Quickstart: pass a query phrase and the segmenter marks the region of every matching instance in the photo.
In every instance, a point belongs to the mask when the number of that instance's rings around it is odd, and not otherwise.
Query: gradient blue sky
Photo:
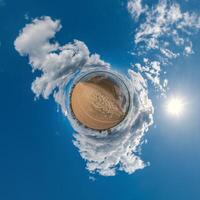
[[[90,175],[85,169],[85,163],[72,143],[73,131],[64,115],[57,111],[57,106],[53,100],[47,101],[42,99],[34,102],[34,95],[30,89],[34,76],[28,63],[28,59],[20,57],[14,48],[13,43],[22,27],[28,22],[25,18],[25,13],[31,18],[46,15],[61,20],[63,28],[55,37],[62,45],[74,39],[84,40],[91,52],[98,52],[103,59],[111,64],[120,71],[127,70],[134,58],[128,53],[133,47],[132,37],[135,26],[126,9],[126,1],[118,0],[84,0],[65,0],[50,1],[44,0],[16,1],[6,0],[0,7],[0,92],[0,200],[7,200],[56,200],[85,200],[105,200],[110,199],[123,200],[177,200],[200,199],[200,119],[200,65],[200,50],[199,35],[193,36],[195,54],[188,57],[181,57],[173,62],[167,69],[167,77],[171,88],[167,95],[179,94],[186,99],[187,103],[184,114],[181,118],[177,119],[167,115],[163,107],[165,102],[162,98],[156,98],[157,94],[150,85],[149,91],[155,108],[154,124],[145,136],[149,143],[142,145],[142,159],[151,162],[150,166],[131,175],[119,171],[115,177],[105,177],[94,175],[96,181],[89,180]],[[198,0],[191,0],[187,2],[181,1],[184,9],[197,11],[200,15],[200,5]]]

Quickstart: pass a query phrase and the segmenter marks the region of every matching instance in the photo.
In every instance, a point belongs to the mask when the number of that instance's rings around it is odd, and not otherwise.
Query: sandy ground
[[[104,79],[102,81],[100,77],[96,77],[88,82],[81,82],[77,83],[72,92],[71,101],[72,110],[78,120],[79,121],[86,126],[93,129],[102,130],[111,128],[118,124],[123,118],[124,114],[121,108],[119,100],[117,96],[117,87],[112,84],[112,82]]]

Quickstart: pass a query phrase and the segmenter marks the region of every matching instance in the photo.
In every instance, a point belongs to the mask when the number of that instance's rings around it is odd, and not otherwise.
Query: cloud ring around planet
[[[152,118],[153,108],[150,100],[144,98],[147,98],[144,93],[137,90],[140,88],[135,88],[134,79],[140,78],[133,71],[129,71],[129,78],[117,73],[110,69],[105,70],[116,74],[121,77],[128,87],[130,94],[130,106],[127,114],[124,120],[116,126],[108,131],[106,130],[101,132],[93,130],[86,128],[78,123],[76,119],[72,116],[68,115],[68,119],[70,120],[72,125],[77,133],[73,136],[75,137],[74,143],[78,148],[81,155],[87,162],[87,166],[88,170],[92,172],[97,171],[103,175],[114,175],[115,173],[116,166],[119,165],[118,169],[131,173],[138,169],[144,168],[145,164],[140,158],[137,154],[137,149],[141,143],[142,137],[144,133],[152,123]],[[94,69],[90,70],[94,72]]]
[[[94,130],[95,133],[96,131],[98,136],[101,131],[101,135],[108,132],[112,133],[113,132],[120,127],[120,124],[123,123],[127,116],[130,110],[130,102],[132,102],[130,98],[131,98],[129,88],[127,84],[129,84],[130,85],[127,79],[123,76],[117,72],[110,69],[106,69],[102,70],[101,68],[95,67],[94,69],[90,69],[86,71],[80,72],[76,75],[71,84],[68,84],[68,86],[66,89],[66,102],[68,111],[68,115],[70,114],[69,120],[70,119],[76,119],[73,121],[71,121],[71,124],[77,124],[76,126],[80,125],[81,127],[81,122],[78,121],[73,111],[72,104],[72,94],[74,90],[75,87],[80,83],[86,82],[86,83],[92,79],[98,78],[101,80],[107,81],[114,86],[112,89],[118,88],[119,95],[123,96],[123,102],[124,100],[122,107],[124,115],[117,124],[114,125],[109,128],[103,128],[95,131],[95,128],[90,128],[84,125],[81,129],[85,129],[86,134],[88,132],[88,128]],[[102,102],[108,105],[104,105],[108,111],[109,109],[109,102]],[[86,95],[88,96],[90,91],[86,91]],[[101,112],[99,109],[97,111],[98,113]],[[106,121],[110,119],[106,117]],[[98,80],[96,80],[96,82],[101,82]],[[83,99],[80,99],[80,104],[82,100]],[[108,85],[104,85],[105,88]],[[97,101],[94,103],[98,103]],[[95,117],[94,114],[93,117]]]
[[[85,43],[77,40],[61,46],[58,42],[51,42],[57,32],[61,30],[61,25],[59,20],[54,20],[47,16],[43,16],[35,19],[24,27],[20,32],[14,43],[16,49],[21,56],[28,56],[30,64],[33,70],[37,70],[41,72],[39,76],[32,82],[32,90],[35,94],[37,99],[40,96],[46,99],[52,94],[56,103],[60,106],[63,113],[68,119],[74,128],[74,144],[78,149],[82,157],[86,162],[86,168],[92,173],[98,172],[100,174],[106,176],[112,176],[116,174],[116,170],[124,171],[130,174],[136,170],[144,168],[146,164],[142,160],[139,155],[138,149],[142,143],[143,136],[153,122],[152,116],[153,112],[153,107],[151,101],[148,97],[148,94],[146,82],[140,74],[129,69],[127,75],[123,74],[118,74],[125,82],[128,88],[131,98],[129,111],[124,121],[117,126],[112,130],[112,134],[108,134],[106,131],[100,134],[93,130],[86,129],[78,124],[71,115],[69,108],[69,91],[66,90],[67,86],[71,86],[73,82],[81,75],[90,71],[99,70],[104,70],[113,73],[117,73],[111,65],[102,60],[98,54],[91,54]]]

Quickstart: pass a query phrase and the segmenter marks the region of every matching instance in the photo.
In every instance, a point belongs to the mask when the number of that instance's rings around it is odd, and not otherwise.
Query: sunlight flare
[[[180,116],[183,112],[185,108],[185,103],[183,99],[184,98],[178,97],[171,97],[168,101],[166,107],[167,112],[172,115],[175,116],[180,117]]]

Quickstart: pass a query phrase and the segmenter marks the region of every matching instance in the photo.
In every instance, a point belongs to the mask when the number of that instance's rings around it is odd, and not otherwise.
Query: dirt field
[[[119,100],[117,96],[117,92],[118,88],[110,81],[103,79],[102,81],[100,77],[96,77],[88,82],[81,82],[77,83],[72,92],[71,101],[72,110],[78,120],[79,121],[86,126],[93,129],[102,130],[111,128],[118,124],[122,120],[124,116]]]

